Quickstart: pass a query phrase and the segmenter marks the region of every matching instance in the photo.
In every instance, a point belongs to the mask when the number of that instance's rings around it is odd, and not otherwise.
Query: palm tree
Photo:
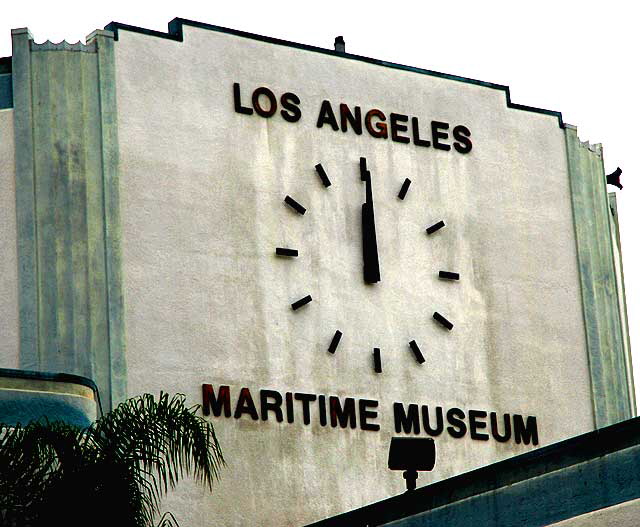
[[[184,395],[178,394],[171,398],[164,392],[157,400],[149,394],[129,399],[85,429],[61,422],[36,421],[24,426],[0,425],[0,525],[38,527],[42,526],[109,525],[115,527],[146,527],[152,525],[160,510],[160,497],[186,475],[190,475],[210,489],[225,462],[212,425],[195,414],[198,407],[186,408]],[[160,520],[159,525],[171,525],[174,521],[173,516],[167,513]]]

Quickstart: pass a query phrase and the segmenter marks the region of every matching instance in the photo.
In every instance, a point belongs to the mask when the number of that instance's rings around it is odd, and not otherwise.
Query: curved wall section
[[[74,375],[27,371],[0,368],[0,422],[11,425],[20,424],[25,425],[31,421],[45,418],[50,421],[63,421],[81,427],[89,426],[100,414],[100,406],[97,386],[89,379]]]

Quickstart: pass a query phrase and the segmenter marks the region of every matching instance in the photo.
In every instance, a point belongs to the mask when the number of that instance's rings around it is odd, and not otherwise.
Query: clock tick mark
[[[369,170],[367,168],[367,161],[365,157],[360,157],[360,159],[359,163],[360,169],[361,181],[365,181],[369,178],[370,174]]]
[[[314,166],[325,188],[327,188],[331,186],[331,182],[326,173],[326,172],[320,163]]]
[[[460,277],[459,273],[452,272],[448,271],[439,271],[439,278],[447,280],[458,280],[461,278]]]
[[[342,336],[342,332],[340,330],[336,330],[329,347],[328,352],[334,354],[339,344],[340,340]]]
[[[411,340],[409,344],[410,347],[413,352],[418,363],[422,364],[426,361],[420,349],[415,340]]]
[[[404,200],[411,183],[411,180],[408,178],[406,178],[403,183],[398,195],[399,200]]]
[[[433,319],[435,320],[449,331],[453,328],[453,324],[442,315],[440,314],[437,311],[433,313]]]
[[[377,373],[382,373],[381,359],[380,350],[379,348],[374,348],[373,351],[374,367],[374,371]]]
[[[275,254],[279,256],[290,257],[297,257],[298,255],[298,250],[289,248],[285,248],[277,247],[275,250]]]
[[[427,228],[426,231],[427,235],[430,235],[434,233],[445,226],[444,220],[443,222],[442,220]]]
[[[300,204],[295,200],[289,196],[287,195],[283,201],[299,214],[304,215],[306,211],[306,208]]]
[[[291,307],[294,311],[304,306],[312,301],[312,296],[308,295],[303,298],[302,298],[291,304]]]

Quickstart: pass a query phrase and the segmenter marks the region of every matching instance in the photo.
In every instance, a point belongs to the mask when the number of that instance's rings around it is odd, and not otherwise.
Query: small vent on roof
[[[335,51],[343,53],[345,52],[345,42],[343,36],[337,36],[335,39],[334,43],[334,47]]]

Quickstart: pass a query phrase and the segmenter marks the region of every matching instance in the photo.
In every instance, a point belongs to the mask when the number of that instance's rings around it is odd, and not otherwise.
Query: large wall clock
[[[341,288],[361,288],[363,294],[386,286],[385,274],[402,272],[394,262],[378,243],[379,234],[374,203],[374,194],[388,206],[401,208],[410,198],[412,179],[407,176],[400,182],[396,193],[387,196],[382,192],[374,193],[376,176],[389,178],[390,174],[371,174],[376,169],[368,164],[366,156],[347,160],[344,175],[356,178],[358,173],[362,186],[362,200],[350,205],[357,212],[343,217],[355,219],[356,225],[343,225],[344,230],[358,230],[361,238],[355,242],[361,249],[361,278],[355,283],[337,284]],[[383,354],[390,358],[396,355],[392,352],[408,351],[418,365],[426,362],[423,344],[417,336],[397,343],[394,350],[384,350],[375,342],[370,342],[370,359],[374,373],[383,373]],[[275,248],[276,265],[289,265],[314,249],[305,245],[305,239],[285,241]],[[446,332],[453,330],[454,323],[436,307],[426,304],[407,306],[407,310],[418,310],[424,314],[423,324],[436,324]],[[416,247],[415,258],[419,258],[426,251],[431,237],[446,235],[446,223],[443,217],[420,228],[416,223],[413,228],[421,231],[423,247]],[[292,316],[298,316],[315,303],[320,302],[332,292],[319,290],[307,292],[298,298],[293,298],[289,307]],[[461,279],[459,269],[435,268],[433,259],[424,261],[424,266],[431,266],[431,279],[455,283]],[[327,352],[333,355],[337,352],[348,328],[340,327],[327,330]],[[308,204],[301,203],[295,196],[287,193],[283,196],[283,203],[293,216],[307,217]],[[319,183],[318,188],[340,192],[321,162],[314,166]],[[384,233],[389,236],[398,236],[403,229],[386,228]],[[392,247],[394,243],[385,243],[384,247]],[[416,333],[420,334],[420,328],[416,328]],[[377,308],[384,309],[384,305]]]

